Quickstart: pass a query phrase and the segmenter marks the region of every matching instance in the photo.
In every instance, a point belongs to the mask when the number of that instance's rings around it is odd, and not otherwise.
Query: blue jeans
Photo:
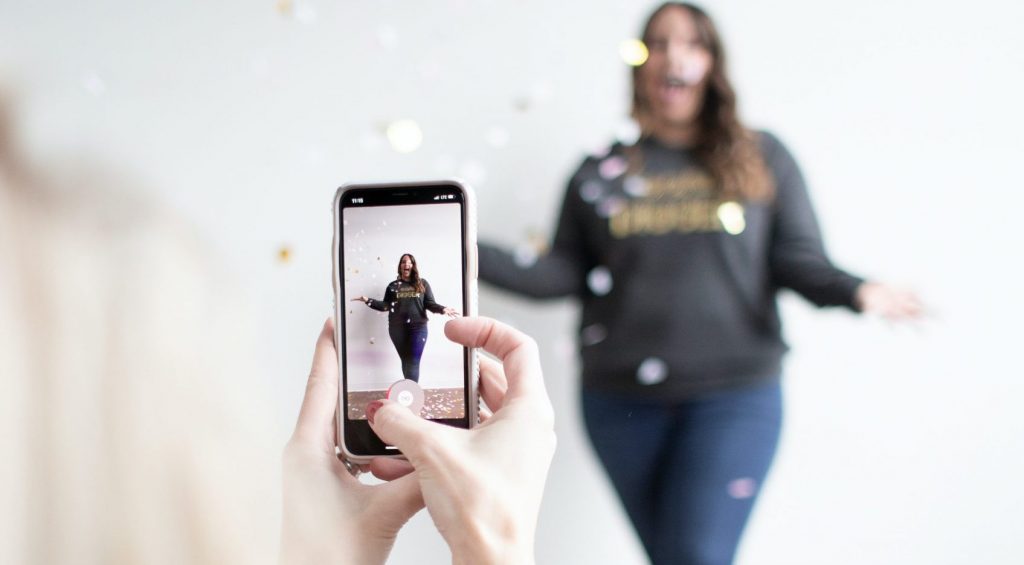
[[[428,328],[426,324],[390,324],[389,329],[389,335],[401,360],[401,365],[404,378],[418,383],[419,378],[420,362],[428,335]]]
[[[782,416],[781,388],[778,380],[744,389],[720,391],[674,405],[622,397],[611,393],[584,391],[582,395],[583,414],[590,439],[653,564],[694,565],[724,565],[732,563],[743,530],[776,451]]]

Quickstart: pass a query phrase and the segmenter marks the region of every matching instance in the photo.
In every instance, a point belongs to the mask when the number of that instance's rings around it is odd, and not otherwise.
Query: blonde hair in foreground
[[[188,228],[111,189],[109,181],[76,170],[69,182],[45,182],[26,174],[0,115],[0,430],[0,452],[6,460],[0,467],[0,562],[15,564],[217,564],[270,562],[276,559],[279,439],[270,433],[271,414],[251,367],[240,310]]]

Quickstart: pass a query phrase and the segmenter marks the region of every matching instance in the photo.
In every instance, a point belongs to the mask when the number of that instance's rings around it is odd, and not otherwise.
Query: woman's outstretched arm
[[[424,307],[429,311],[438,314],[444,314],[453,317],[460,315],[455,309],[441,305],[436,302],[429,282],[425,279],[421,279],[421,281],[424,285]]]
[[[596,263],[589,249],[584,216],[588,207],[579,194],[579,172],[569,183],[550,250],[526,261],[507,250],[487,243],[479,243],[479,273],[482,280],[503,289],[534,298],[553,298],[582,295],[585,289],[586,274]]]
[[[383,312],[388,310],[395,299],[395,293],[391,285],[389,285],[386,290],[383,300],[379,300],[367,297],[362,295],[351,300],[365,303],[370,308]]]

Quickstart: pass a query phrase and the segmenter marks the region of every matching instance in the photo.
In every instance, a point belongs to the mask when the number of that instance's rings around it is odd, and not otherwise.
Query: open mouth
[[[683,87],[690,86],[688,82],[683,76],[675,75],[669,75],[664,78],[663,85],[669,87]]]
[[[687,97],[692,89],[692,85],[681,75],[666,75],[662,80],[658,89],[658,94],[662,101],[668,103],[681,102]]]

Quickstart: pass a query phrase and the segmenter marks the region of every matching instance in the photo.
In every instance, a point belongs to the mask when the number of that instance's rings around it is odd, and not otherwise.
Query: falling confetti
[[[617,140],[624,144],[630,145],[635,143],[640,139],[641,131],[639,123],[632,119],[626,119],[617,126],[614,134]]]
[[[642,197],[646,195],[648,191],[647,185],[643,177],[636,175],[628,175],[623,182],[623,189],[628,194],[635,197]]]
[[[746,226],[743,207],[739,203],[730,201],[722,203],[717,210],[718,217],[725,231],[731,234],[736,235],[743,232]]]
[[[619,43],[619,52],[620,56],[625,63],[631,66],[638,66],[642,65],[647,61],[649,54],[647,47],[640,39],[628,39]]]
[[[752,478],[748,477],[744,477],[733,480],[729,483],[727,489],[728,492],[731,497],[737,499],[746,499],[752,497],[756,493],[757,485],[756,481]]]
[[[604,195],[605,189],[605,185],[599,181],[589,180],[582,183],[580,187],[580,195],[583,200],[588,203],[593,203],[600,199]]]
[[[644,360],[639,367],[637,373],[637,379],[641,384],[648,385],[658,384],[666,379],[668,375],[668,369],[666,364],[663,360],[653,357],[651,357]]]
[[[607,267],[599,266],[591,270],[587,276],[587,282],[588,286],[593,293],[598,296],[603,296],[608,294],[613,288],[613,279],[611,273]]]
[[[400,153],[410,153],[417,150],[423,142],[423,133],[419,126],[415,121],[407,119],[403,119],[390,123],[386,130],[386,136],[393,149]]]
[[[275,5],[275,7],[278,13],[283,16],[290,16],[294,7],[292,0],[278,0]]]
[[[581,344],[584,346],[590,346],[595,345],[603,341],[607,336],[607,330],[602,324],[594,324],[584,327],[581,331]]]
[[[623,157],[615,155],[602,160],[598,166],[599,174],[605,179],[611,180],[620,176],[628,170],[628,163]]]
[[[598,204],[597,209],[598,215],[605,218],[610,218],[619,215],[626,207],[626,202],[622,198],[615,196],[604,199]]]
[[[277,259],[279,263],[286,264],[292,260],[293,256],[293,251],[291,247],[287,245],[281,245],[277,251]]]
[[[602,144],[589,152],[590,156],[596,159],[603,159],[608,156],[613,146],[606,144]]]
[[[375,343],[375,339],[376,338],[372,337],[369,339],[369,343],[372,345],[376,344]]]
[[[537,250],[530,243],[523,243],[516,247],[514,251],[514,260],[517,266],[521,268],[528,268],[533,266],[537,262],[538,256]]]

